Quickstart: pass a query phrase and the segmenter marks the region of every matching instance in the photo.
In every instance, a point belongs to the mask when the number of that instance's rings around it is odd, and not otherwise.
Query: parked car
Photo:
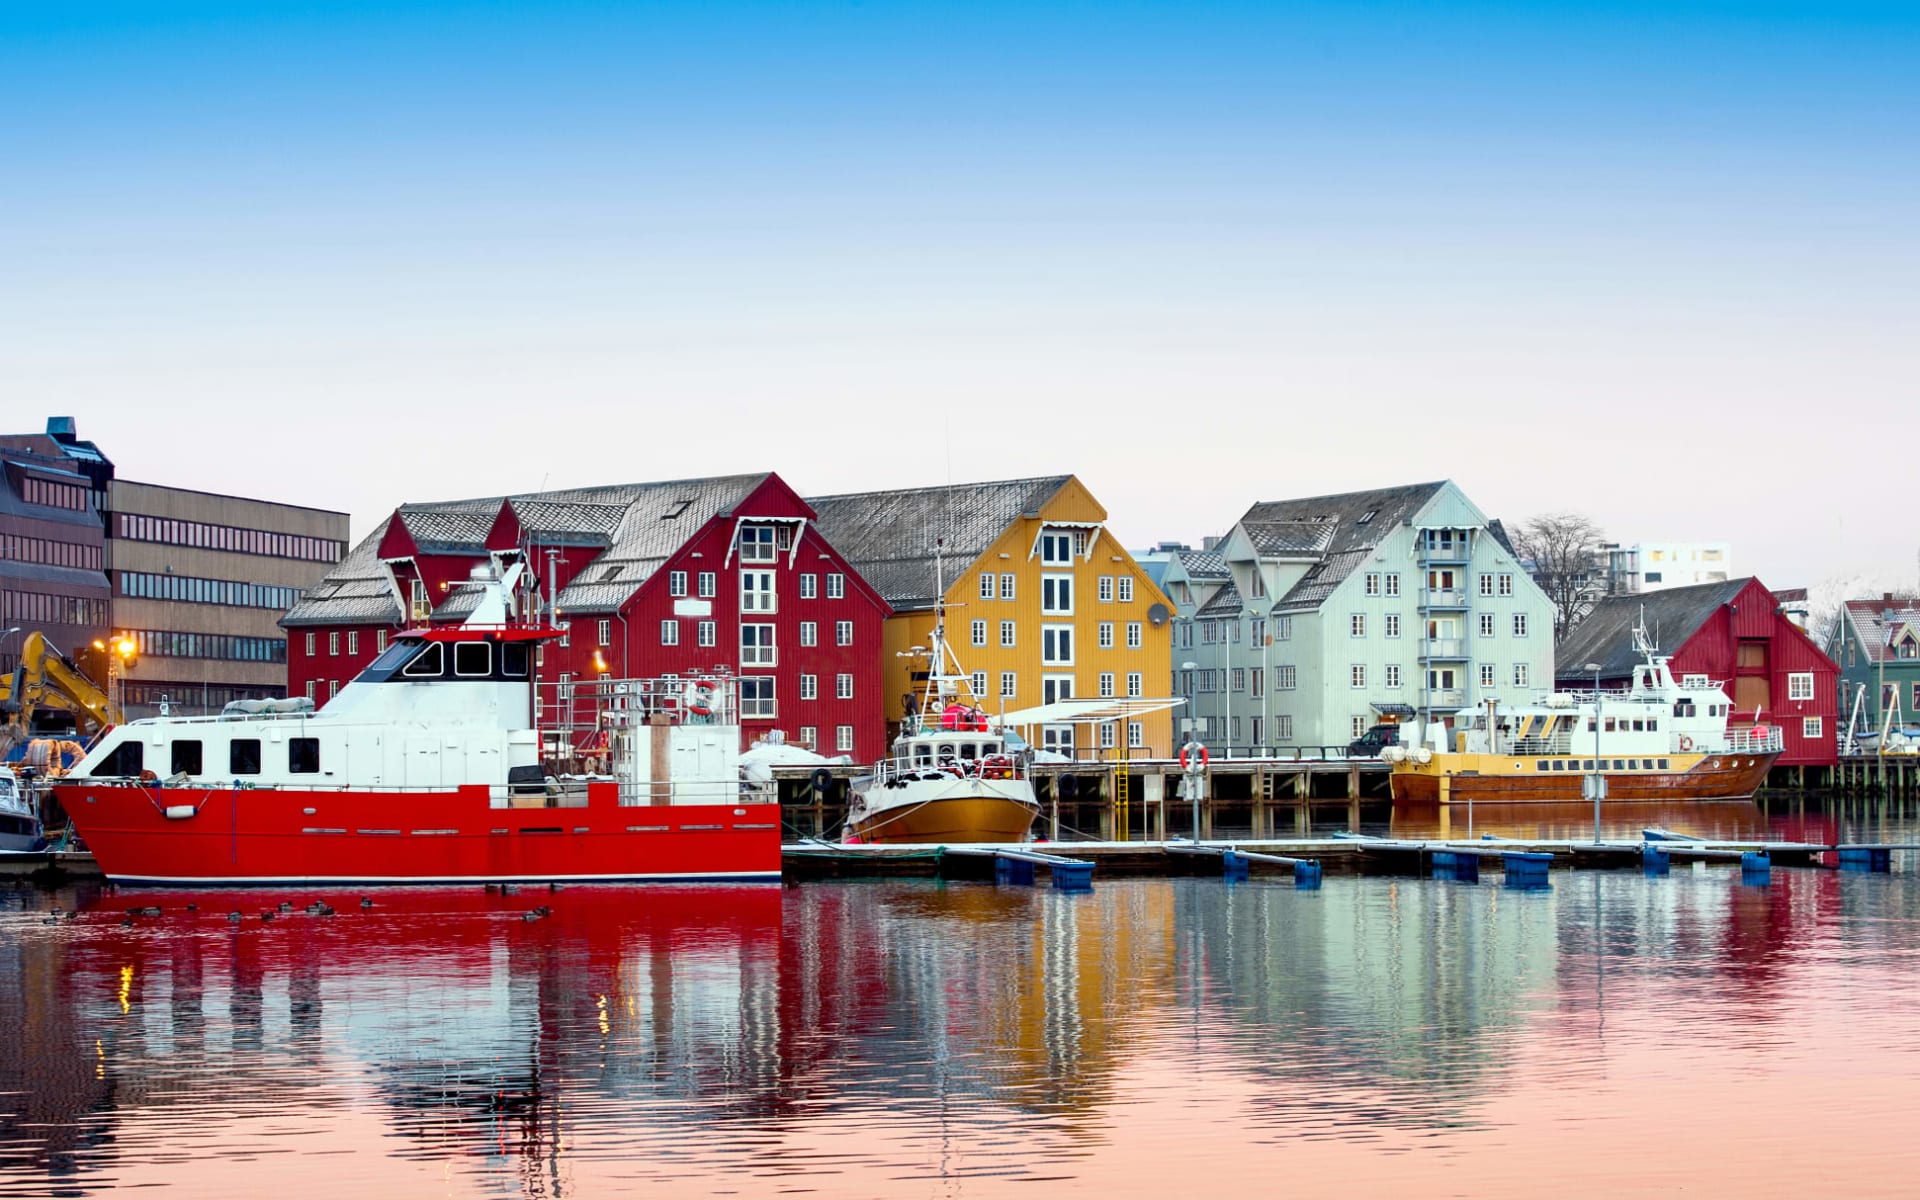
[[[1400,726],[1396,724],[1376,724],[1369,729],[1359,738],[1351,742],[1347,749],[1348,757],[1378,758],[1385,747],[1400,744]]]

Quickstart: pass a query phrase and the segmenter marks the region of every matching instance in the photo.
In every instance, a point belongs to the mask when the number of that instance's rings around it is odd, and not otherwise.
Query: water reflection
[[[1579,1095],[1604,1105],[1612,1078],[1643,1068],[1660,1080],[1681,1048],[1735,1074],[1811,1055],[1823,1021],[1838,1020],[1854,1052],[1873,1055],[1918,1033],[1911,957],[1920,940],[1920,891],[1911,878],[1776,870],[1771,887],[1744,887],[1735,871],[1679,871],[1659,881],[1624,872],[1562,875],[1542,894],[1417,880],[1330,878],[1318,894],[1270,881],[1140,880],[1103,883],[1091,894],[917,882],[487,894],[425,891],[330,897],[338,916],[306,913],[312,895],[6,893],[0,961],[0,1017],[16,1035],[0,1043],[0,1193],[38,1196],[171,1183],[201,1193],[558,1194],[647,1190],[989,1191],[1020,1181],[1071,1179],[1123,1191],[1219,1167],[1221,1153],[1287,1152],[1349,1171],[1363,1154],[1496,1142],[1509,1153],[1543,1138],[1508,1102]],[[153,902],[160,916],[123,915]]]

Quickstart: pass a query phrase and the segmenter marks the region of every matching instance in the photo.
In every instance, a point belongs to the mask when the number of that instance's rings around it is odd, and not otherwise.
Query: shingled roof
[[[557,601],[564,612],[590,612],[615,610],[708,519],[741,503],[770,477],[768,473],[579,488],[548,492],[402,505],[396,514],[422,553],[484,554],[486,537],[502,505],[510,502],[524,532],[544,544],[605,545],[606,551],[562,591]],[[354,623],[397,624],[402,617],[377,550],[389,524],[384,522],[305,595],[281,623],[284,627]]]
[[[938,597],[935,549],[942,555],[949,580],[987,550],[1016,519],[1038,513],[1072,479],[1071,475],[806,498],[816,512],[818,530],[897,611],[930,608]]]
[[[1907,626],[1920,628],[1920,601],[1910,597],[1892,597],[1872,600],[1849,600],[1845,602],[1844,612],[1869,663],[1895,660],[1889,651],[1889,633]]]
[[[1558,678],[1569,680],[1592,679],[1587,663],[1599,663],[1603,680],[1628,676],[1641,661],[1633,640],[1633,629],[1642,623],[1662,653],[1672,653],[1688,640],[1718,609],[1734,600],[1751,581],[1751,577],[1637,594],[1611,596],[1601,600],[1556,650]]]
[[[1311,611],[1323,603],[1357,566],[1366,560],[1389,533],[1410,521],[1447,485],[1442,481],[1332,495],[1255,503],[1238,522],[1260,558],[1316,559],[1313,566],[1274,607],[1275,612]]]

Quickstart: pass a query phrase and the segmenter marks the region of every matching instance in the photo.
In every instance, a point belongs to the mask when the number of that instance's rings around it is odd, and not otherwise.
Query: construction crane
[[[0,676],[0,761],[8,758],[20,743],[39,738],[71,738],[76,734],[93,735],[120,722],[119,712],[109,696],[43,634],[35,631],[25,638],[19,663],[10,675]],[[102,642],[95,645],[117,656],[123,664],[132,665],[135,646],[131,639],[119,638],[109,647]]]

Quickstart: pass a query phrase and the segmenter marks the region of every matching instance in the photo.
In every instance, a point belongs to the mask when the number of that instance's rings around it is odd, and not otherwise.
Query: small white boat
[[[40,848],[43,844],[42,825],[31,798],[19,784],[13,772],[8,768],[0,767],[0,852],[28,851]]]

